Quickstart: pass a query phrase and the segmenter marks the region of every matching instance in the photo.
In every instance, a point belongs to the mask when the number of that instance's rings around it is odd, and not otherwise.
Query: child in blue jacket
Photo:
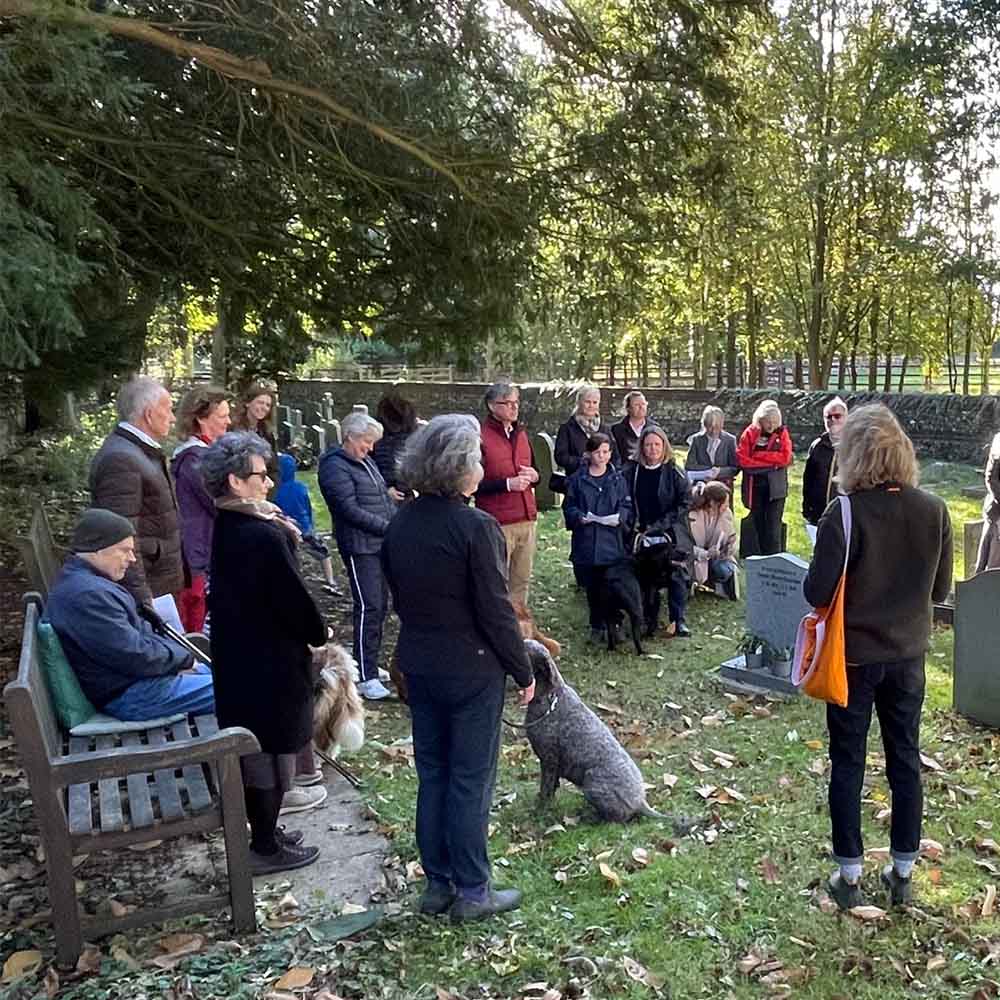
[[[289,453],[279,453],[279,463],[280,484],[275,492],[274,501],[288,517],[295,521],[302,533],[302,541],[306,551],[321,563],[327,589],[334,593],[340,593],[334,582],[332,560],[329,549],[314,533],[313,513],[308,489],[303,483],[296,481],[296,461]]]

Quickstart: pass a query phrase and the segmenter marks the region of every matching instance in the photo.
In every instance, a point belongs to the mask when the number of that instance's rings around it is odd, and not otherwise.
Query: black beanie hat
[[[70,548],[74,553],[88,553],[95,552],[114,545],[135,534],[132,523],[128,519],[109,510],[95,508],[84,511],[72,534]]]

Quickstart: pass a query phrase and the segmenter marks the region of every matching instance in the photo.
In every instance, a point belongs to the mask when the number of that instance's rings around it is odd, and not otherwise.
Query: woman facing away
[[[495,518],[467,503],[483,478],[478,421],[467,415],[442,415],[417,430],[408,441],[399,467],[402,481],[417,492],[417,499],[403,505],[387,528],[380,556],[401,626],[397,650],[400,668],[406,677],[413,732],[414,759],[418,777],[416,838],[427,883],[418,907],[423,914],[449,914],[453,921],[476,920],[520,906],[521,894],[517,889],[495,889],[491,884],[487,829],[497,764],[506,679],[509,675],[520,689],[520,704],[527,705],[534,695],[534,678],[510,601],[505,577],[506,551],[504,537]]]
[[[867,740],[873,707],[878,716],[892,801],[890,832],[891,863],[880,873],[893,905],[907,905],[912,899],[911,874],[919,851],[923,802],[919,745],[919,727],[925,687],[924,661],[932,624],[932,602],[946,598],[952,576],[952,532],[949,511],[942,500],[917,488],[918,470],[913,445],[890,410],[879,403],[854,409],[845,421],[838,449],[838,485],[850,504],[852,526],[849,543],[845,540],[839,499],[831,503],[819,521],[815,550],[803,587],[806,600],[816,608],[831,603],[845,564],[845,545],[850,544],[846,568],[845,629],[848,690],[848,706],[826,705],[831,764],[829,799],[834,859],[839,866],[829,880],[829,892],[843,910],[865,902],[860,884],[864,855],[861,824],[861,798],[865,772]]]

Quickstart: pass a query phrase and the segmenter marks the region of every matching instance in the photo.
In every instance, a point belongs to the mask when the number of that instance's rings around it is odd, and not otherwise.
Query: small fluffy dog
[[[529,609],[522,603],[518,601],[511,601],[524,640],[531,639],[541,643],[553,657],[561,655],[561,646],[557,641],[547,636],[539,630]],[[396,689],[401,701],[407,704],[407,694],[405,677],[399,666],[397,650],[393,651],[389,667],[390,678]]]
[[[576,784],[604,821],[627,822],[638,816],[666,818],[648,804],[641,774],[637,766],[609,729],[580,698],[576,691],[565,682],[547,649],[537,641],[527,640],[525,644],[531,661],[536,685],[534,698],[527,708],[525,727],[528,739],[541,764],[540,803],[552,800],[561,778]]]
[[[363,746],[365,732],[363,703],[357,691],[356,685],[359,674],[356,662],[348,651],[337,643],[329,642],[312,650],[314,678],[313,738],[316,748],[334,759],[342,751],[354,752]]]

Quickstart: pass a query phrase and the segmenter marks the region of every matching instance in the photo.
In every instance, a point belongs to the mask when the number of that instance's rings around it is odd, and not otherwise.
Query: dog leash
[[[543,715],[529,723],[518,723],[509,721],[505,716],[502,721],[511,728],[528,729],[532,728],[543,721],[555,711],[559,703],[559,697],[558,693],[553,693],[550,698],[549,706]]]

